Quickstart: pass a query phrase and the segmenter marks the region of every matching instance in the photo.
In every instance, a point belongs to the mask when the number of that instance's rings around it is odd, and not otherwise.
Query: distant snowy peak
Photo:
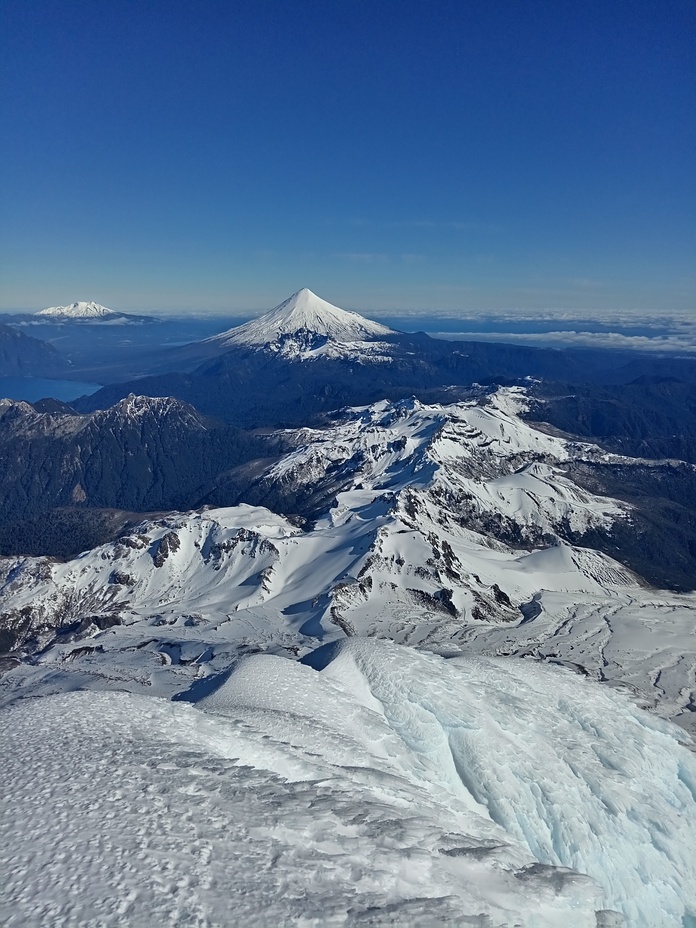
[[[266,347],[287,355],[313,355],[326,354],[326,343],[355,347],[382,337],[396,334],[393,330],[353,312],[343,310],[322,299],[307,288],[303,288],[279,305],[256,319],[206,340],[227,347]]]
[[[57,306],[44,309],[36,313],[36,315],[53,317],[79,319],[100,319],[106,317],[118,315],[115,311],[93,301],[87,302],[82,301],[80,302],[74,302],[66,306]]]
[[[47,308],[37,312],[30,316],[27,321],[36,323],[45,322],[68,323],[72,322],[85,324],[96,323],[107,325],[140,324],[152,322],[154,317],[120,312],[113,310],[94,301],[78,301],[65,306],[56,306]]]

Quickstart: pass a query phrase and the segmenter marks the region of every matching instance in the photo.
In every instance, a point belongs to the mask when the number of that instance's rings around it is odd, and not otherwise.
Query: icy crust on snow
[[[263,347],[285,357],[309,359],[315,357],[363,356],[370,359],[387,361],[389,345],[375,341],[381,336],[396,334],[388,327],[365,318],[357,313],[343,310],[322,299],[307,288],[303,288],[273,309],[258,318],[206,340],[206,342],[227,347]]]
[[[538,664],[458,657],[445,662],[386,644],[355,640],[333,646],[335,656],[324,672],[337,680],[353,678],[357,669],[394,730],[424,766],[429,783],[458,797],[461,789],[486,810],[492,820],[543,864],[568,867],[589,875],[603,888],[602,907],[621,910],[630,926],[673,925],[696,911],[696,858],[691,837],[696,827],[696,757],[684,743],[684,733],[648,716],[612,690]]]
[[[696,913],[696,876],[692,837],[696,822],[696,757],[680,743],[678,730],[637,710],[622,695],[562,671],[533,664],[476,658],[445,660],[385,642],[354,640],[312,656],[320,672],[287,659],[262,654],[239,662],[223,683],[194,705],[120,693],[77,693],[21,701],[1,711],[0,748],[3,752],[0,829],[0,918],[6,926],[168,925],[351,926],[365,925],[593,928],[624,923],[634,928],[672,928]]]

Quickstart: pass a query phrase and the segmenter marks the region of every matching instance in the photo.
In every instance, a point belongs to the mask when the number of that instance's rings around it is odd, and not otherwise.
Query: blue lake
[[[80,396],[96,392],[102,385],[93,383],[25,377],[0,377],[0,398],[7,398],[32,402],[43,398],[50,397],[67,402],[74,400]]]

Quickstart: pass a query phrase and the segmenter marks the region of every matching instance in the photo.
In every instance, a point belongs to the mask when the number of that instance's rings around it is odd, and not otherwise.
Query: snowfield
[[[692,838],[696,824],[696,757],[681,742],[683,732],[636,709],[623,695],[562,670],[519,661],[461,657],[447,660],[386,642],[354,640],[322,648],[309,659],[319,670],[267,654],[247,658],[192,697],[195,705],[121,693],[73,693],[19,701],[3,710],[0,736],[3,752],[0,872],[3,888],[0,917],[6,926],[179,925],[454,925],[673,928],[696,916],[696,875]]]

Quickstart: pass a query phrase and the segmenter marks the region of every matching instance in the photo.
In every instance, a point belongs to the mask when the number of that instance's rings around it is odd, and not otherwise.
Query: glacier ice
[[[544,864],[564,866],[592,876],[602,887],[607,907],[623,911],[629,925],[673,925],[696,905],[696,854],[692,845],[696,827],[696,758],[679,740],[683,734],[635,707],[622,695],[566,672],[529,662],[460,657],[444,662],[409,651],[354,640],[348,643],[326,646],[325,651],[335,655],[324,671],[340,678],[343,664],[361,672],[397,734],[421,758],[427,758],[429,779],[458,797],[464,789],[505,831]]]
[[[696,916],[696,757],[683,742],[685,733],[635,707],[623,694],[570,673],[533,662],[475,657],[444,659],[383,641],[353,639],[318,649],[302,663],[271,655],[251,656],[220,677],[194,705],[126,693],[70,693],[19,700],[2,710],[0,749],[3,753],[0,829],[0,918],[7,926],[156,924],[161,925],[457,925],[586,928],[620,923],[611,913],[622,913],[629,928],[672,928]]]

